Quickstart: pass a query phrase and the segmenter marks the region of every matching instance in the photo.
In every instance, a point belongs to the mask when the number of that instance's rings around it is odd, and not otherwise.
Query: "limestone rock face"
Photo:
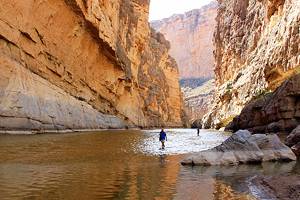
[[[114,116],[102,114],[96,110],[90,105],[84,101],[80,101],[74,97],[68,94],[60,88],[50,83],[36,74],[31,73],[15,61],[9,60],[0,60],[0,68],[2,76],[1,78],[3,86],[5,83],[5,89],[1,90],[0,97],[0,129],[20,131],[25,130],[47,131],[48,130],[67,130],[75,129],[79,130],[84,129],[123,128],[127,125],[122,120]]]
[[[151,27],[165,35],[166,39],[170,41],[171,47],[170,53],[176,60],[178,64],[181,78],[202,77],[213,77],[213,66],[214,62],[213,53],[213,34],[216,22],[215,19],[217,12],[217,2],[213,2],[208,5],[200,9],[196,9],[181,15],[173,15],[172,17],[161,20],[151,22]]]
[[[253,97],[257,96],[265,91],[276,89],[286,78],[295,73],[300,65],[300,33],[299,29],[300,21],[300,0],[281,0],[277,1],[269,0],[247,0],[243,1],[231,0],[220,0],[217,19],[217,28],[214,35],[215,50],[214,55],[216,60],[215,67],[215,74],[217,89],[214,107],[206,117],[203,123],[208,127],[212,127],[217,128],[225,125],[235,116],[240,113],[242,109]]]
[[[215,85],[214,86],[215,81],[213,79],[206,82],[202,85],[198,87],[194,88],[184,87],[182,89],[184,97],[184,102],[186,110],[187,115],[189,116],[191,121],[194,121],[203,117],[203,115],[207,113],[209,109],[209,106],[212,104]]]
[[[242,163],[259,163],[265,161],[292,161],[296,160],[296,157],[289,147],[285,146],[280,140],[277,135],[273,135],[257,134],[251,135],[250,131],[244,130],[240,130],[234,134],[220,145],[210,150],[203,151],[196,154],[190,156],[186,159],[182,161],[182,164],[187,165],[236,165]]]
[[[235,117],[231,123],[225,129],[236,131],[240,129],[247,129],[255,133],[289,133],[300,124],[300,84],[300,74],[298,74],[283,83],[280,87],[275,90],[275,92],[264,95],[252,101],[244,108],[239,116]]]
[[[66,1],[34,0],[23,1],[11,0],[1,0],[0,15],[0,53],[1,69],[8,73],[0,73],[0,130],[7,130],[24,129],[28,130],[35,129],[80,128],[95,128],[135,126],[147,127],[154,126],[182,126],[182,98],[178,81],[178,71],[176,63],[168,54],[169,46],[162,35],[154,33],[150,28],[148,22],[149,0],[115,0],[109,1],[97,0],[70,0]]]

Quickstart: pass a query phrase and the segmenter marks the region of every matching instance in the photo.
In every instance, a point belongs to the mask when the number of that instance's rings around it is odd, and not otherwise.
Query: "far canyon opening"
[[[216,22],[218,3],[215,1],[204,1],[208,3],[200,8],[191,10],[181,14],[174,14],[170,17],[157,20],[150,21],[151,27],[157,31],[163,34],[170,43],[170,54],[178,63],[180,83],[183,94],[185,110],[190,124],[197,120],[201,119],[208,112],[210,104],[212,104],[215,87],[214,78],[214,65],[215,61],[213,53],[214,49],[213,39]]]

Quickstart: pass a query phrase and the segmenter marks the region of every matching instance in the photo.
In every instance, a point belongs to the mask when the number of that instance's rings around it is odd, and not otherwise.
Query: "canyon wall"
[[[176,60],[178,64],[181,78],[188,78],[211,77],[213,76],[213,66],[214,62],[213,51],[213,34],[216,23],[215,18],[217,14],[217,2],[213,2],[208,5],[201,8],[190,11],[184,14],[173,15],[172,17],[161,20],[151,22],[151,26],[156,30],[160,32],[170,41],[171,47],[170,53]]]
[[[168,54],[170,44],[160,35],[149,28],[148,20],[149,0],[114,0],[110,1],[98,0],[29,0],[25,1],[11,0],[1,0],[0,17],[0,130],[49,130],[110,128],[168,126],[182,126],[183,106],[178,79],[179,75],[176,63]]]
[[[217,20],[217,27],[214,34],[214,38],[215,50],[214,55],[216,60],[215,67],[216,88],[215,101],[213,107],[208,114],[204,117],[203,121],[206,128],[219,128],[224,126],[240,113],[243,108],[250,100],[267,92],[275,90],[281,83],[289,77],[298,73],[300,64],[300,29],[300,0],[246,0],[242,1],[234,0],[219,0],[219,4]]]

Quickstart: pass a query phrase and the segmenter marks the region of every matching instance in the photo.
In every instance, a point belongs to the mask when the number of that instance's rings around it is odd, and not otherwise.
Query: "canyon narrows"
[[[184,94],[185,110],[191,122],[195,120],[203,117],[203,115],[207,113],[213,97],[214,87],[214,81],[212,80],[214,76],[214,61],[213,50],[214,52],[213,36],[216,23],[215,19],[217,15],[218,2],[213,1],[199,9],[192,10],[183,14],[175,14],[171,17],[160,20],[152,21],[151,25],[156,31],[161,32],[170,43],[171,44],[170,55],[175,58],[178,64],[180,75],[182,90]]]
[[[39,131],[48,130],[112,128],[165,126],[174,127],[183,127],[183,108],[182,97],[178,81],[178,70],[177,65],[173,58],[168,55],[169,44],[162,35],[150,29],[148,21],[149,0],[114,0],[110,1],[78,0],[53,1],[47,0],[29,0],[25,1],[11,0],[1,0],[0,21],[0,130],[35,130]]]

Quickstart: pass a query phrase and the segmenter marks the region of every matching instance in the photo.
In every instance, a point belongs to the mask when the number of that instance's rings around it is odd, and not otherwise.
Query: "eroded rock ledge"
[[[225,128],[228,130],[236,131],[240,129],[245,129],[249,130],[254,133],[284,133],[288,134],[300,124],[300,74],[298,74],[286,81],[277,89],[272,93],[263,94],[256,99],[252,101],[242,110],[241,114],[233,119],[233,121]]]
[[[178,69],[175,61],[168,54],[169,46],[162,36],[151,31],[148,22],[149,0],[114,0],[110,1],[80,0],[56,1],[44,0],[30,0],[26,1],[10,0],[1,0],[0,19],[0,61],[1,65],[0,84],[0,130],[20,130],[79,128],[87,129],[94,128],[137,126],[143,127],[158,126],[182,126],[182,99],[178,81]]]

